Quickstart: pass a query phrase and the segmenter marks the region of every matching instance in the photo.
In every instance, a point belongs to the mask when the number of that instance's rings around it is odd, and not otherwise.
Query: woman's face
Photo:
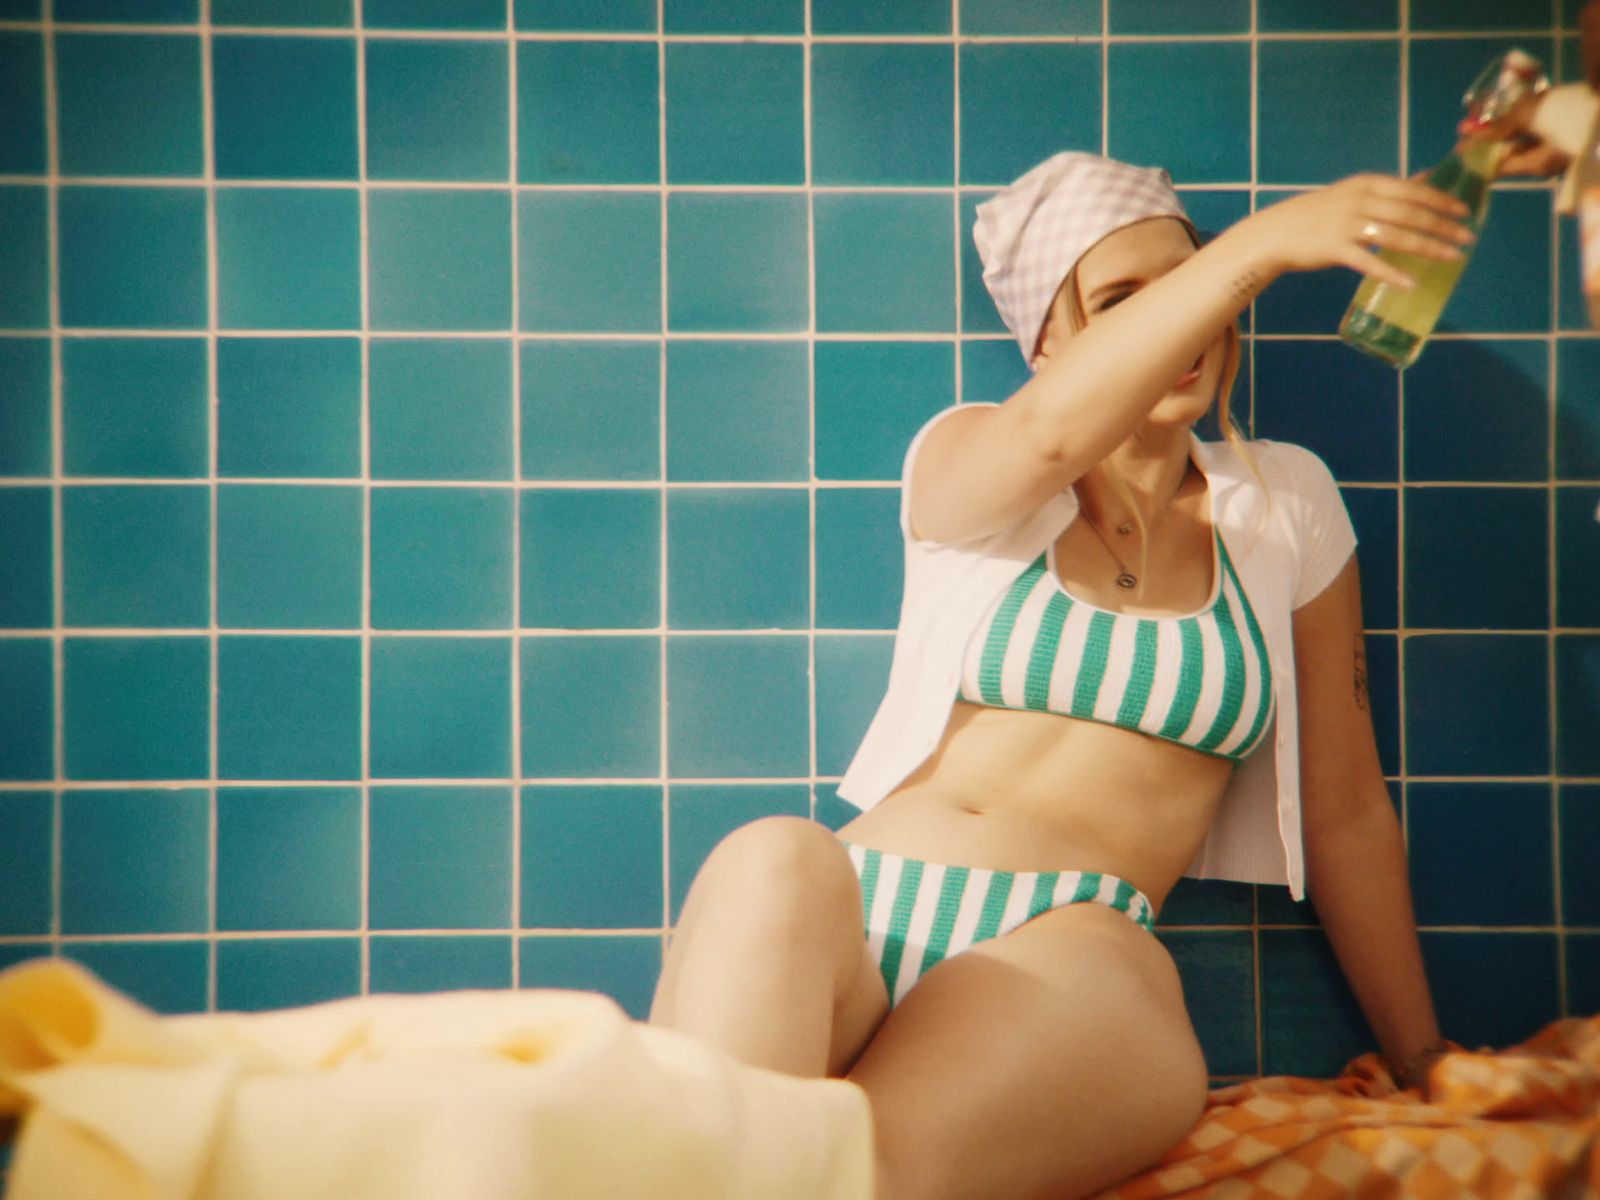
[[[1163,217],[1143,220],[1117,230],[1093,246],[1079,260],[1076,278],[1086,328],[1139,289],[1183,262],[1197,251],[1180,220]],[[1157,424],[1191,424],[1204,416],[1216,396],[1224,363],[1227,336],[1221,333],[1196,361],[1198,372],[1175,380],[1172,388],[1150,413],[1147,420]],[[1064,287],[1056,298],[1046,322],[1038,358],[1050,358],[1073,336],[1070,289]]]

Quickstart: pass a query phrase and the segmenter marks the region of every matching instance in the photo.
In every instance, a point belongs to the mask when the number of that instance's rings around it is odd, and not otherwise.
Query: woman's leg
[[[651,1023],[687,1032],[752,1064],[804,1076],[840,1075],[849,1067],[888,1009],[887,993],[866,945],[859,887],[845,848],[825,826],[797,817],[771,817],[752,822],[732,832],[711,852],[692,885],[670,943],[650,1014]]]
[[[1175,965],[1158,940],[1123,914],[1096,903],[1077,903],[1049,911],[1003,936],[982,942],[941,962],[920,979],[877,1030],[847,1077],[866,1089],[873,1106],[880,1200],[1070,1199],[1097,1192],[1150,1165],[1190,1130],[1204,1109],[1207,1069],[1186,1011]]]

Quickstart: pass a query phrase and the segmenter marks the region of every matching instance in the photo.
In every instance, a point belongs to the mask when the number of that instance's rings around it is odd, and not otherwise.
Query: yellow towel
[[[632,1021],[614,1001],[600,993],[558,990],[367,996],[275,1012],[158,1017],[70,961],[45,958],[0,971],[0,1129],[9,1113],[22,1116],[6,1200],[189,1200],[193,1198],[329,1200],[620,1198],[867,1200],[872,1192],[871,1118],[866,1093],[846,1080],[802,1079],[745,1065],[687,1036]]]

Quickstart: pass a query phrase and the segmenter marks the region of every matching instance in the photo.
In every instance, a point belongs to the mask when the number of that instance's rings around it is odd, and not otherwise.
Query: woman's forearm
[[[1417,936],[1403,835],[1387,797],[1348,824],[1305,833],[1307,889],[1342,969],[1378,1041],[1391,1063],[1401,1063],[1440,1037]]]
[[[1079,468],[1070,474],[1074,480],[1123,442],[1194,361],[1279,273],[1246,222],[1229,228],[1175,268],[1151,281],[1069,339],[1009,401],[1032,430],[1036,445],[1046,447],[1053,458]]]

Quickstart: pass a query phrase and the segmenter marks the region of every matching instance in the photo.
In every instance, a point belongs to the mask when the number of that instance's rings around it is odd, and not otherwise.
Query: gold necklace
[[[1129,571],[1126,564],[1119,556],[1080,502],[1079,511],[1090,528],[1118,565],[1119,573],[1114,580],[1117,586],[1125,590],[1131,590],[1138,586],[1138,578]],[[1188,477],[1190,465],[1186,464],[1185,470],[1164,509],[1170,511],[1170,506]],[[1125,535],[1133,532],[1132,522],[1124,522],[1118,526],[1118,532]],[[1167,512],[1163,511],[1163,522]],[[1153,536],[1154,528],[1148,534]]]

